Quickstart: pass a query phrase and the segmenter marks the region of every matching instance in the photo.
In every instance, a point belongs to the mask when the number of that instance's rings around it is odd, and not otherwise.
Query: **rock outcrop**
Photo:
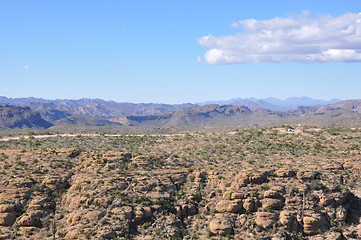
[[[326,129],[322,134],[313,132],[296,135],[292,133],[275,134],[277,128],[258,130],[250,129],[229,133],[203,133],[164,135],[122,135],[116,136],[102,135],[69,137],[57,136],[47,139],[33,138],[1,142],[0,163],[0,239],[156,239],[304,239],[308,240],[325,239],[361,239],[360,225],[361,207],[359,178],[361,169],[359,162],[360,151],[359,147],[360,131],[355,129],[344,129],[336,134],[334,129]],[[316,139],[323,148],[314,147]]]

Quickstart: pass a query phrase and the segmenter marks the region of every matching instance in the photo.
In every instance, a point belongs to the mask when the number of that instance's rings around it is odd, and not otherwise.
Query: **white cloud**
[[[30,66],[26,65],[22,67],[24,68],[23,69],[27,70],[30,69]]]
[[[196,58],[197,62],[202,63],[203,61],[203,60],[201,56],[197,56],[197,60]]]
[[[309,12],[304,12],[300,15],[284,18],[277,17],[269,20],[262,20],[248,19],[232,23],[232,27],[244,29],[242,32],[232,35],[218,37],[210,35],[201,37],[198,41],[202,46],[209,48],[204,57],[207,62],[211,64],[234,64],[254,62],[327,62],[331,61],[348,62],[361,61],[361,14],[353,14],[351,13],[336,17],[325,15],[316,18],[312,18]]]

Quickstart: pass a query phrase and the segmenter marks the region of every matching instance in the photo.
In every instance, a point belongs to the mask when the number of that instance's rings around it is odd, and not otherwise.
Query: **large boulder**
[[[219,212],[224,212],[239,213],[243,211],[244,211],[243,206],[242,207],[243,203],[242,200],[238,199],[234,200],[220,200],[217,204],[215,208],[216,211]]]
[[[304,217],[303,218],[303,230],[306,235],[313,235],[321,233],[327,230],[329,226],[329,223],[324,215],[319,213],[306,213]]]
[[[258,200],[257,201],[254,199],[248,198],[243,200],[243,208],[244,208],[246,212],[252,212],[256,211],[258,206],[257,202]]]
[[[280,214],[279,220],[282,225],[284,226],[287,231],[294,232],[298,232],[299,228],[299,224],[296,217],[296,213],[288,210],[283,210],[285,211],[281,211]]]
[[[255,221],[257,225],[259,225],[266,229],[270,227],[276,222],[277,218],[277,217],[276,213],[268,212],[257,212],[256,215]]]
[[[279,191],[278,191],[271,189],[272,190],[268,190],[264,192],[264,198],[269,198],[282,199],[283,197],[281,192]]]
[[[273,209],[278,210],[282,208],[284,204],[282,200],[278,199],[270,198],[265,198],[261,200],[262,208],[267,209]]]
[[[215,218],[210,221],[209,226],[210,231],[214,234],[225,236],[226,235],[233,234],[233,225],[231,221],[228,218],[217,216]]]

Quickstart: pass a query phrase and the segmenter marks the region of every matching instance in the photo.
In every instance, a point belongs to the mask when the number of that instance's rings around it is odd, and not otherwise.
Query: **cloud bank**
[[[355,62],[361,62],[361,13],[357,14],[351,13],[336,17],[325,15],[316,18],[312,18],[309,12],[304,12],[303,14],[286,18],[277,17],[269,20],[262,20],[248,19],[233,23],[231,27],[244,29],[240,33],[226,36],[214,36],[210,35],[201,37],[198,41],[200,45],[209,48],[204,55],[205,60],[211,64],[238,64],[256,62]]]

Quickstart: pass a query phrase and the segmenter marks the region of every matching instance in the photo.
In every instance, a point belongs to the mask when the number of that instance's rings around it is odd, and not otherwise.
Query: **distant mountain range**
[[[291,111],[274,111],[258,107],[251,108],[244,106],[223,105],[211,104],[193,107],[172,113],[154,115],[140,116],[129,116],[111,120],[125,125],[138,126],[151,126],[155,127],[170,126],[234,126],[241,127],[277,125],[289,123],[296,124],[303,124],[323,126],[338,126],[342,125],[347,126],[361,126],[361,100],[348,100],[334,104],[311,106],[300,106]]]
[[[36,98],[13,98],[0,97],[0,127],[7,128],[15,128],[30,127],[46,128],[56,125],[75,125],[98,126],[117,125],[161,127],[166,126],[236,126],[240,127],[276,125],[290,123],[300,123],[316,125],[338,125],[361,126],[361,100],[354,100],[340,101],[335,99],[328,101],[311,99],[306,97],[281,100],[273,98],[261,99],[238,99],[228,100],[233,104],[174,104],[165,104],[141,103],[137,104],[131,103],[120,103],[98,99],[62,100],[48,100]]]
[[[293,97],[282,100],[277,98],[273,98],[268,98],[261,99],[251,98],[247,98],[243,99],[241,98],[236,98],[228,100],[218,101],[209,101],[201,103],[198,103],[198,105],[214,104],[223,105],[248,106],[246,107],[260,107],[271,110],[278,111],[287,111],[292,110],[300,106],[310,106],[321,105],[332,104],[342,101],[339,99],[323,100],[308,98],[310,97]]]
[[[193,106],[193,104],[185,103],[187,104],[167,104],[145,103],[120,103],[112,101],[107,101],[100,99],[88,99],[70,100],[66,99],[48,100],[40,98],[14,98],[0,97],[0,104],[7,104],[24,106],[29,107],[33,110],[39,112],[43,118],[49,121],[56,121],[73,115],[99,117],[108,119],[121,116],[134,115],[145,115],[167,113],[181,110]]]

